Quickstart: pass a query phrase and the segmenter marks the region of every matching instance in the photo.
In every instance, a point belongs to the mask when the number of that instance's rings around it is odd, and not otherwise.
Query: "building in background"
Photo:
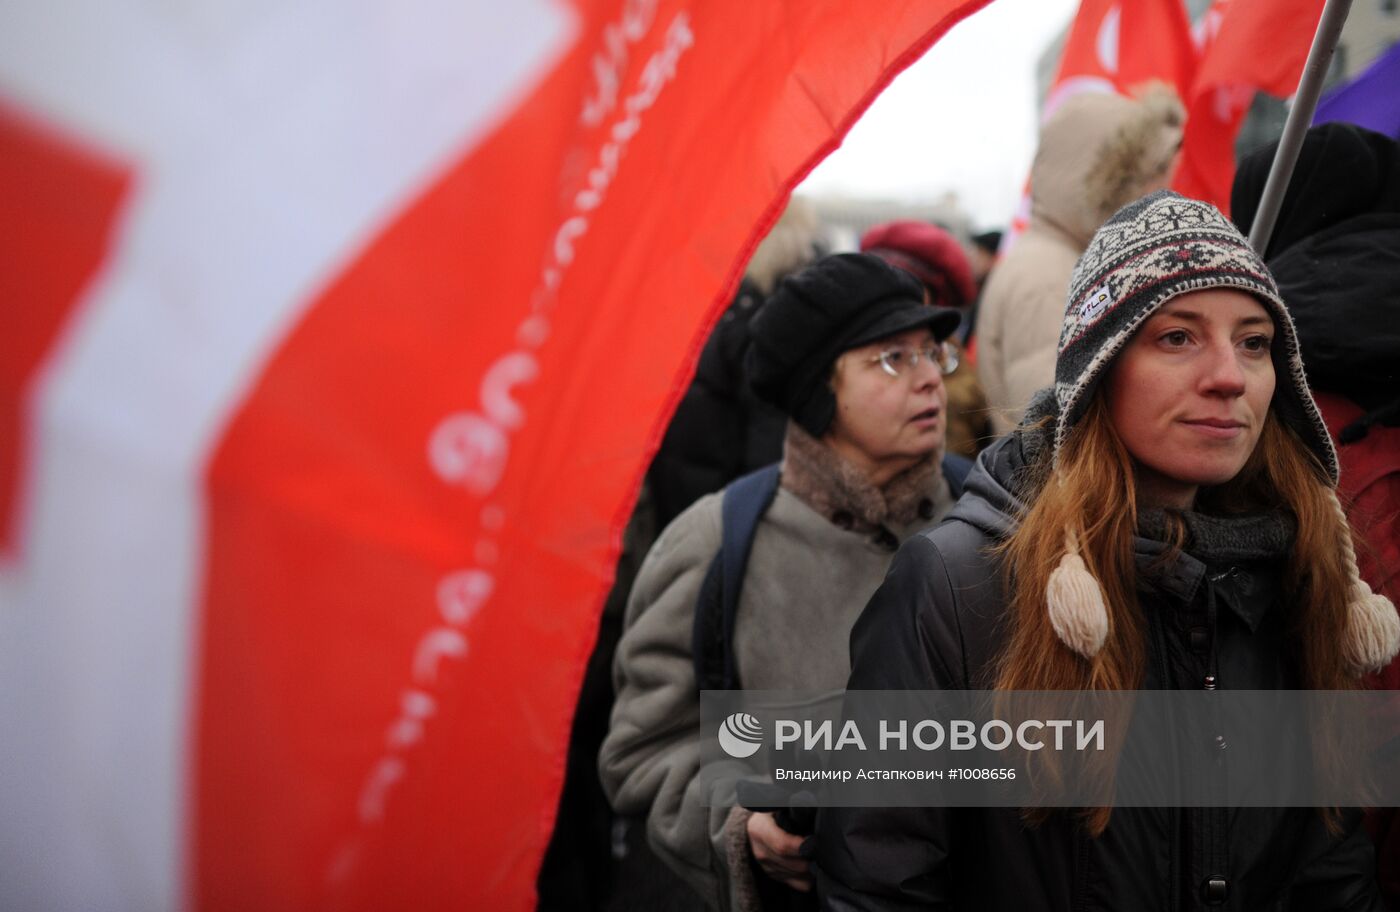
[[[859,237],[873,225],[895,220],[915,220],[933,223],[947,230],[966,245],[974,229],[972,217],[961,207],[956,193],[948,192],[932,201],[908,201],[835,195],[802,194],[813,206],[832,252],[857,250]]]
[[[1400,0],[1354,0],[1329,73],[1329,88],[1339,82],[1348,81],[1361,73],[1378,57],[1400,42]]]

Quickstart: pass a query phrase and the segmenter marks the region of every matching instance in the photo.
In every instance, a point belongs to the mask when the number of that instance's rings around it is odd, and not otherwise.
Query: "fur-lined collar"
[[[882,527],[898,530],[921,520],[930,520],[951,502],[951,493],[941,475],[941,451],[936,452],[893,478],[882,488],[875,487],[862,472],[793,422],[788,422],[781,484],[827,519],[844,528],[862,532],[873,531]]]

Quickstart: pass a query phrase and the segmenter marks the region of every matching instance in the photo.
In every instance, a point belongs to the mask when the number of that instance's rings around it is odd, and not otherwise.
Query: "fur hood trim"
[[[1150,181],[1164,174],[1181,144],[1185,121],[1185,110],[1176,95],[1165,85],[1153,83],[1143,92],[1136,108],[1100,148],[1086,188],[1089,200],[1101,222],[1106,220],[1125,205],[1140,196],[1142,188]]]
[[[1111,93],[1084,93],[1067,98],[1043,125],[1032,171],[1032,228],[1053,228],[1068,235],[1078,249],[1083,249],[1099,226],[1123,205],[1143,194],[1145,185],[1168,167],[1182,139],[1186,112],[1174,92],[1163,83],[1149,83],[1135,99]]]

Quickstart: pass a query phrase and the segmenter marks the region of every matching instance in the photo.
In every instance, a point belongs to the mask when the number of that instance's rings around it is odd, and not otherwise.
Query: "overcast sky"
[[[1072,18],[1077,0],[997,0],[956,26],[889,86],[847,136],[845,143],[811,174],[797,192],[836,193],[903,200],[936,199],[951,189],[979,228],[1004,226],[1014,210],[1034,151],[1036,127],[1034,63],[1047,45]]]

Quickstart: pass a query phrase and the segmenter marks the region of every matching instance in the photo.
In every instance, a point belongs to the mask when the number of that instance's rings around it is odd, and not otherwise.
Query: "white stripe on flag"
[[[20,909],[173,909],[182,906],[187,801],[188,731],[202,553],[202,471],[225,425],[268,357],[314,296],[386,222],[503,116],[569,42],[575,27],[566,13],[540,0],[496,5],[450,0],[325,0],[296,4],[69,1],[8,5],[0,16],[0,93],[129,159],[136,172],[136,191],[107,264],[37,388],[19,563],[5,570],[0,621],[0,907]]]

